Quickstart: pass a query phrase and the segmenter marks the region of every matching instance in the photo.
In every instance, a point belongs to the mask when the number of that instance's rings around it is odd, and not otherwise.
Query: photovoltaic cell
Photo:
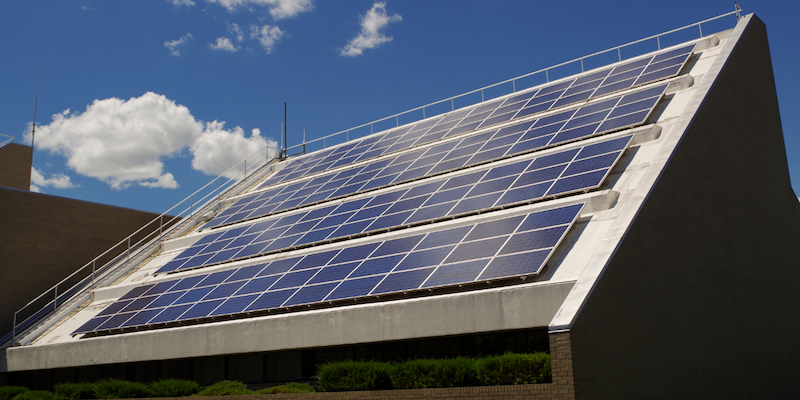
[[[466,284],[479,281],[537,274],[574,222],[584,203],[567,206],[468,225],[444,228],[438,231],[302,256],[156,284],[165,291],[157,295],[143,296],[150,285],[132,289],[122,300],[113,303],[74,332],[74,334],[109,331],[121,328],[135,329],[152,325],[247,312],[260,312],[277,308],[417,290]],[[255,270],[270,271],[268,276],[254,276]],[[312,267],[289,272],[290,266]],[[269,269],[271,264],[280,264],[279,268]],[[224,282],[218,278],[224,275],[230,279]]]

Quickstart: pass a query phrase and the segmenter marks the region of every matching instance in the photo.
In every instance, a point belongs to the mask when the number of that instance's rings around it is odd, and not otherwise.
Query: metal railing
[[[322,148],[326,148],[329,140],[343,136],[346,142],[350,140],[350,132],[369,127],[370,134],[375,133],[375,125],[387,121],[395,120],[394,126],[388,129],[401,126],[400,117],[407,116],[413,113],[422,114],[422,118],[404,122],[404,124],[420,120],[447,112],[455,111],[455,101],[480,92],[480,102],[486,101],[485,92],[489,89],[496,88],[511,83],[511,91],[505,94],[517,92],[517,81],[537,75],[545,74],[545,83],[550,82],[550,72],[555,69],[579,63],[582,72],[584,72],[584,61],[590,58],[610,53],[616,52],[618,61],[623,61],[622,49],[648,41],[655,41],[657,51],[662,49],[661,40],[664,36],[689,29],[697,28],[699,32],[699,38],[703,37],[702,25],[735,14],[737,21],[741,18],[742,8],[734,2],[734,11],[726,13],[688,25],[631,42],[577,58],[509,79],[486,86],[395,114],[308,141],[305,140],[305,131],[302,144],[288,147],[284,150],[288,153],[288,149],[302,148],[298,153],[304,153],[307,145],[318,142],[322,142]],[[450,110],[433,114],[427,116],[427,110],[435,106],[447,103],[450,103]],[[537,85],[532,85],[518,90],[526,89]],[[630,57],[632,57],[645,53],[640,53]]]
[[[140,258],[154,253],[158,245],[183,226],[197,222],[198,216],[203,216],[217,208],[220,203],[231,194],[230,189],[236,185],[247,183],[249,169],[250,177],[280,154],[279,148],[264,146],[166,211],[59,282],[14,313],[12,331],[0,340],[0,344],[6,343],[10,340],[12,344],[16,341],[18,334],[27,330],[48,316],[54,314],[59,308],[85,289],[98,287],[115,271],[130,265],[131,260],[135,261]]]
[[[0,136],[2,136],[10,138],[11,139],[5,139],[1,141],[0,142],[0,148],[10,143],[14,142],[16,138],[13,136],[2,134],[0,134]]]

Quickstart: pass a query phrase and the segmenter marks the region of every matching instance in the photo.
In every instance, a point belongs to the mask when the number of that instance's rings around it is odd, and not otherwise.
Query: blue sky
[[[36,190],[49,194],[157,212],[166,210],[252,151],[280,137],[284,101],[288,103],[289,145],[300,143],[304,128],[309,140],[624,43],[706,19],[733,10],[732,1],[609,2],[460,1],[176,0],[99,1],[95,0],[10,2],[0,16],[1,55],[0,68],[0,134],[16,137],[16,143],[23,143],[33,117],[37,70],[41,68],[33,178]],[[741,2],[745,13],[756,13],[767,25],[793,188],[800,188],[800,82],[797,76],[800,42],[790,1]],[[736,21],[732,16],[704,26],[704,34],[733,27]],[[668,46],[697,36],[694,31],[664,38]],[[599,66],[607,62],[601,56],[587,63],[587,67]],[[565,68],[554,72],[556,78],[576,72]],[[636,47],[640,53],[656,49]]]

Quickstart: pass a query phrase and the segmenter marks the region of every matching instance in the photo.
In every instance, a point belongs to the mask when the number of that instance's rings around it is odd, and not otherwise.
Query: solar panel
[[[583,203],[489,221],[469,224],[416,235],[303,256],[199,276],[159,283],[162,293],[145,297],[144,292],[151,286],[134,288],[120,300],[113,303],[73,333],[77,334],[197,319],[206,317],[267,310],[282,307],[456,285],[482,281],[538,274],[584,207]],[[277,268],[269,269],[271,264],[280,264]]]
[[[242,237],[260,234],[248,244],[232,247],[238,242],[225,235],[215,235],[217,239],[193,245],[157,271],[159,273],[184,270],[210,264],[234,260],[319,241],[330,240],[401,225],[471,212],[483,209],[598,187],[626,148],[632,136],[623,137],[543,156],[494,167],[488,166],[467,174],[440,178],[415,187],[399,189],[374,196],[345,202],[340,205],[306,211],[291,216],[279,217],[235,230]],[[276,227],[284,220],[295,221],[292,225]],[[209,251],[216,256],[208,258]]]
[[[538,119],[467,137],[457,141],[422,149],[386,160],[382,160],[360,167],[304,181],[286,187],[271,190],[243,198],[230,208],[238,211],[222,213],[203,227],[207,228],[229,224],[321,201],[348,195],[433,174],[477,164],[490,160],[532,151],[541,148],[643,123],[661,97],[667,85],[657,87],[626,95],[576,109],[564,111]],[[309,195],[305,191],[309,189],[315,191]],[[251,203],[256,205],[248,208]]]

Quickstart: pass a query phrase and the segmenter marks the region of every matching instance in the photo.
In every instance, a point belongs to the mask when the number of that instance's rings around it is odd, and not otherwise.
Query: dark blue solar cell
[[[524,218],[524,216],[516,216],[514,217],[506,218],[499,220],[485,222],[477,224],[474,228],[464,240],[469,241],[477,240],[487,238],[504,235],[508,235],[514,232]]]
[[[242,311],[257,298],[261,294],[252,294],[252,295],[233,297],[228,299],[222,304],[213,311],[210,315],[212,316],[217,315],[221,315],[237,313]]]
[[[361,199],[349,201],[340,205],[332,214],[336,215],[347,212],[358,210],[370,200],[370,198],[364,198],[366,199]]]
[[[453,177],[447,180],[447,183],[440,188],[440,192],[446,190],[467,185],[471,185],[477,182],[486,174],[487,170],[484,170]]]
[[[146,324],[151,319],[160,313],[164,309],[158,308],[154,309],[143,310],[139,312],[133,317],[119,327],[140,326]]]
[[[286,248],[293,246],[295,242],[297,242],[303,234],[297,234],[299,235],[287,236],[281,237],[273,241],[262,250],[262,252],[269,252]]]
[[[408,170],[398,175],[395,181],[397,182],[401,182],[418,178],[426,175],[427,172],[431,169],[432,165],[429,165],[417,168]]]
[[[523,133],[529,129],[536,121],[528,121],[502,128],[494,135],[494,138],[498,138],[503,137],[514,134]]]
[[[467,164],[468,161],[471,156],[465,156],[460,158],[459,158],[441,162],[432,168],[428,173],[428,175],[433,175],[441,172],[448,171],[460,168]]]
[[[649,89],[643,90],[623,96],[619,103],[619,107],[620,106],[646,99],[659,96],[663,93],[667,86],[668,85],[660,85]]]
[[[544,87],[540,90],[536,97],[539,97],[545,94],[554,92],[559,90],[568,88],[574,81],[574,79],[570,79]]]
[[[387,209],[391,206],[391,203],[387,204],[383,204],[372,207],[364,208],[360,210],[351,217],[348,222],[360,221],[361,220],[374,218],[382,214]]]
[[[237,282],[222,284],[218,286],[207,295],[203,300],[209,300],[229,297],[247,283],[246,281],[239,281]]]
[[[332,266],[327,266],[324,268],[307,283],[309,284],[314,284],[334,281],[338,281],[344,279],[359,265],[361,260]]]
[[[603,82],[602,87],[618,83],[618,82],[635,80],[641,73],[645,68],[644,66],[638,66],[638,67],[617,73],[610,76]]]
[[[274,230],[277,228],[282,227],[296,223],[299,220],[306,214],[304,213],[295,214],[283,217],[276,221],[270,230]]]
[[[434,205],[425,207],[419,208],[404,222],[409,224],[420,221],[430,220],[444,216],[451,210],[456,203],[456,201],[451,201],[451,202]]]
[[[136,314],[134,311],[129,313],[121,314],[117,314],[107,320],[102,324],[95,329],[99,331],[101,330],[105,330],[117,328],[125,322]]]
[[[207,245],[205,249],[199,253],[200,255],[212,253],[220,250],[233,240],[234,239],[229,239],[225,240],[221,240]]]
[[[426,206],[434,205],[442,203],[449,202],[460,199],[472,188],[469,186],[462,186],[457,188],[444,191],[440,191],[432,195],[424,204]]]
[[[373,179],[366,183],[360,189],[361,192],[371,189],[384,186],[392,183],[399,175],[399,173],[395,173],[390,175],[379,178]]]
[[[644,58],[625,63],[616,67],[612,70],[612,76],[619,73],[646,66],[652,59],[652,57],[646,57]]]
[[[368,226],[374,221],[372,218],[368,219],[363,219],[359,221],[349,223],[342,225],[329,235],[329,239],[330,238],[342,237],[361,233],[365,232]]]
[[[576,79],[574,83],[570,89],[583,85],[587,83],[591,83],[604,78],[610,74],[611,68],[607,69],[585,75]]]
[[[179,258],[181,259],[176,259],[169,262],[156,271],[156,273],[167,272],[179,269],[187,260],[187,258]]]
[[[391,192],[383,194],[376,196],[368,203],[366,207],[371,207],[375,205],[383,204],[392,203],[402,197],[405,192],[404,190],[399,190],[397,191]]]
[[[496,192],[488,194],[461,200],[448,214],[448,216],[452,215],[456,215],[461,213],[474,211],[492,207],[496,201],[500,198],[503,192]]]
[[[349,277],[350,279],[364,276],[380,274],[384,274],[392,270],[405,256],[405,254],[398,254],[386,257],[369,259],[365,260]]]
[[[519,228],[517,232],[522,232],[535,229],[558,225],[567,224],[573,221],[579,211],[583,208],[583,203],[545,211],[544,211],[533,214],[529,214],[526,219]]]
[[[424,153],[426,149],[420,149],[412,152],[407,153],[397,156],[394,160],[389,166],[405,165],[409,165],[415,161]]]
[[[588,99],[592,95],[592,90],[584,91],[584,92],[571,95],[567,96],[561,98],[553,104],[552,108],[563,106],[577,102]]]
[[[466,195],[471,197],[499,191],[503,191],[509,188],[514,182],[517,178],[517,176],[509,176],[509,177],[482,182],[475,185],[471,191]]]
[[[594,95],[595,97],[614,92],[625,89],[631,87],[636,79],[636,77],[634,77],[612,83],[602,86],[595,91]]]
[[[628,144],[632,137],[633,136],[626,136],[616,139],[594,144],[589,146],[585,146],[575,158],[577,160],[593,157],[601,154],[618,151],[624,149]]]
[[[555,125],[562,124],[571,118],[575,114],[577,110],[573,109],[574,110],[569,110],[560,112],[555,114],[540,118],[536,123],[533,128],[533,129],[550,125],[557,124]]]
[[[335,255],[339,253],[339,250],[330,251],[319,253],[306,255],[303,259],[292,268],[293,271],[302,270],[304,269],[323,266],[329,262]]]
[[[321,229],[316,229],[305,234],[300,237],[294,244],[294,246],[298,246],[303,245],[308,243],[312,243],[324,240],[329,237],[331,233],[337,229],[337,227],[334,226]]]
[[[338,284],[338,282],[334,283],[330,283],[312,286],[306,286],[297,291],[284,305],[286,307],[296,305],[306,304],[318,302],[324,299]]]
[[[680,56],[668,59],[664,59],[660,61],[654,60],[647,67],[643,72],[640,78],[644,83],[654,79],[646,79],[647,76],[657,71],[669,70],[674,72],[670,73],[662,76],[668,76],[677,73],[686,57],[684,56]]]
[[[370,277],[343,281],[325,300],[330,301],[334,300],[368,295],[373,288],[383,279],[383,276],[372,276]]]
[[[568,164],[560,164],[552,167],[539,169],[527,172],[521,175],[511,188],[515,188],[532,185],[538,183],[553,180],[559,177]]]
[[[177,320],[180,316],[182,314],[192,306],[191,304],[184,304],[170,307],[165,309],[159,314],[148,322],[151,324],[154,324],[164,322],[171,322]]]
[[[521,118],[525,116],[545,111],[549,109],[556,100],[550,100],[545,102],[538,102],[534,104],[528,106],[520,110],[515,116],[515,118]]]
[[[232,282],[252,278],[257,274],[264,268],[266,264],[262,263],[241,268],[238,270],[228,278],[227,278],[225,282]]]
[[[506,240],[508,236],[503,236],[466,243],[459,244],[448,257],[444,263],[449,263],[465,261],[494,256]]]
[[[142,296],[147,296],[161,294],[166,292],[179,281],[177,280],[173,280],[171,281],[161,282],[154,285],[150,287],[150,289],[143,293],[142,292]]]
[[[258,254],[262,253],[263,248],[271,242],[267,241],[268,242],[261,242],[249,245],[245,247],[237,254],[237,258],[241,258],[248,257]]]
[[[218,242],[222,240],[227,239],[234,238],[238,236],[248,228],[249,227],[240,227],[238,228],[234,228],[227,230],[222,236],[221,235],[217,241]]]
[[[513,111],[503,114],[498,114],[486,119],[479,127],[482,128],[487,127],[507,121],[513,118],[516,110],[516,107]]]
[[[472,226],[463,226],[440,231],[438,231],[429,233],[417,247],[417,251],[429,248],[455,244],[461,241],[466,234],[472,229]]]
[[[309,232],[319,221],[313,220],[315,221],[311,221],[301,222],[291,226],[290,228],[283,233],[282,237],[283,237]]]
[[[427,268],[418,270],[395,273],[390,274],[373,290],[372,294],[387,293],[418,289],[422,284],[430,275],[433,272],[434,268]]]
[[[193,306],[183,314],[180,316],[180,320],[184,320],[196,318],[200,318],[204,317],[208,315],[221,304],[225,301],[223,300],[212,300],[214,301],[209,301],[198,303]]]
[[[573,191],[592,188],[599,185],[606,174],[607,170],[600,170],[560,179],[551,187],[547,194],[549,196]]]
[[[572,162],[564,173],[564,176],[568,176],[582,173],[611,166],[616,160],[619,153],[615,152],[578,161]]]
[[[452,285],[473,282],[488,263],[489,259],[470,261],[439,266],[422,286],[425,288]]]
[[[495,279],[540,273],[545,261],[552,251],[548,250],[538,251],[515,254],[510,256],[496,257],[485,269],[478,279],[480,280]]]
[[[443,159],[442,163],[450,160],[459,159],[465,156],[470,157],[473,155],[485,144],[486,140],[475,143],[465,144],[462,146],[461,144],[456,148],[447,154],[447,156]],[[490,138],[488,136],[487,140]]]
[[[337,264],[357,260],[361,260],[367,258],[381,243],[371,243],[369,244],[346,248],[341,251],[329,264]]]
[[[249,244],[261,234],[259,233],[251,233],[253,234],[244,235],[231,241],[226,247],[226,249],[241,247],[245,246]]]
[[[391,254],[404,253],[410,251],[422,240],[425,235],[418,235],[396,239],[388,240],[382,243],[370,257],[378,257]]]
[[[676,66],[659,70],[648,74],[643,75],[634,83],[637,84],[643,83],[677,75],[680,69],[680,65],[676,65]]]
[[[519,102],[526,101],[537,94],[538,90],[537,88],[537,90],[533,90],[516,95],[508,98],[504,104],[510,104]]]
[[[519,140],[522,141],[526,141],[532,139],[543,137],[558,132],[561,128],[566,122],[566,120],[554,124],[539,126],[534,127],[524,134]]]
[[[346,184],[351,185],[357,183],[361,183],[363,186],[363,183],[369,180],[379,173],[381,169],[375,169],[360,173],[349,180]]]
[[[472,122],[468,123],[464,121],[460,122],[458,126],[449,131],[445,137],[450,137],[474,130],[478,127],[482,121]]]
[[[445,180],[440,180],[420,185],[412,188],[405,192],[401,199],[407,199],[416,197],[422,195],[427,195],[435,192],[444,184]]]
[[[525,141],[521,141],[513,146],[507,153],[509,155],[525,152],[545,146],[548,144],[554,135],[553,134]]]
[[[657,62],[675,57],[679,55],[685,55],[687,58],[689,54],[695,48],[695,43],[690,45],[686,46],[673,50],[659,54],[654,57],[653,62]]]
[[[606,110],[601,110],[594,113],[577,116],[571,119],[562,129],[566,130],[574,128],[603,121],[609,113],[611,109],[604,109]]]
[[[165,307],[171,305],[186,292],[184,291],[180,291],[176,292],[172,292],[163,294],[157,299],[148,305],[148,308],[154,308]]]
[[[203,265],[211,265],[216,263],[230,260],[234,259],[237,253],[243,249],[240,247],[238,248],[230,249],[221,251],[217,253],[211,258],[204,262]]]
[[[280,275],[275,275],[271,276],[252,279],[235,294],[242,295],[256,293],[260,293],[264,292],[270,288],[280,277]]]
[[[106,316],[102,317],[96,317],[90,320],[73,332],[73,334],[84,333],[96,330],[96,328],[108,320],[112,316]]]
[[[530,167],[528,169],[529,171],[548,167],[559,164],[566,163],[572,160],[579,151],[578,149],[575,149],[546,156],[540,157],[534,160]]]
[[[616,129],[624,128],[640,124],[645,122],[646,118],[650,111],[651,110],[645,110],[638,113],[630,114],[613,119],[608,119],[599,127],[597,131],[600,132]]]
[[[138,311],[145,308],[150,303],[158,297],[158,295],[151,296],[143,297],[138,298],[130,303],[122,309],[117,312],[119,313],[123,313],[135,311]]]
[[[214,289],[213,285],[189,290],[186,293],[173,303],[177,305],[180,304],[191,303],[199,301],[203,299],[210,291]]]
[[[414,211],[412,210],[379,217],[374,220],[364,231],[372,231],[387,228],[393,227],[405,224],[407,219]]]
[[[277,260],[272,262],[263,269],[257,276],[259,277],[271,275],[285,272],[290,270],[302,257],[294,257],[281,260]]]
[[[609,115],[608,118],[610,119],[644,110],[648,110],[656,104],[658,97],[649,98],[619,106],[614,109]]]
[[[490,169],[488,173],[480,181],[487,181],[495,179],[504,177],[508,177],[512,175],[517,175],[526,169],[530,163],[530,160],[522,161]]]
[[[569,226],[563,225],[562,226],[516,234],[511,237],[508,242],[504,245],[499,254],[501,255],[555,247]]]
[[[333,164],[330,168],[334,168],[339,166],[348,164],[354,162],[360,155],[361,154],[357,154],[355,155],[343,158]]]
[[[343,223],[348,219],[355,213],[351,210],[350,212],[334,215],[327,217],[321,221],[316,225],[314,229],[317,230],[330,227],[334,228],[339,225]]]
[[[316,268],[312,269],[308,269],[300,271],[287,273],[272,286],[270,290],[276,290],[288,288],[292,287],[296,287],[304,285],[309,279],[315,275],[320,268]]]
[[[523,134],[521,131],[520,133],[512,134],[499,138],[494,138],[489,141],[482,147],[480,151],[484,151],[500,147],[511,145],[517,142],[517,141]]]
[[[303,218],[299,220],[300,223],[312,220],[316,220],[324,217],[330,214],[338,206],[334,205],[313,210],[307,213]]]
[[[431,195],[425,195],[417,197],[399,201],[395,203],[385,211],[387,215],[406,211],[412,211],[416,209],[428,199]]]
[[[120,298],[120,300],[123,300],[135,298],[148,291],[153,285],[146,285],[142,286],[136,287],[130,290],[130,291]]]
[[[439,265],[455,246],[452,245],[448,246],[424,250],[418,250],[411,253],[395,268],[395,271],[414,269],[422,267]]]
[[[341,179],[334,179],[323,185],[318,189],[317,193],[330,192],[334,191],[338,189],[344,185],[351,177],[345,177]]]
[[[212,285],[215,285],[224,281],[233,274],[234,270],[229,270],[225,271],[222,271],[210,274],[198,284],[197,283],[196,287],[200,287]]]
[[[123,301],[117,301],[108,306],[102,311],[97,316],[102,316],[114,314],[124,308],[134,300],[125,300]]]
[[[287,289],[289,290],[275,291],[265,293],[261,296],[248,307],[245,311],[253,311],[264,310],[279,307],[292,295],[298,290],[296,289]]]
[[[490,150],[482,151],[476,154],[469,160],[468,164],[473,165],[481,163],[485,161],[493,160],[503,156],[512,147],[509,145],[496,148]]]
[[[180,269],[184,270],[185,269],[189,269],[200,266],[204,265],[207,260],[214,256],[214,253],[196,256],[190,259],[185,263],[181,265]]]
[[[346,195],[354,193],[358,191],[361,186],[363,186],[364,182],[360,181],[355,183],[344,186],[333,192],[329,197],[332,198]]]
[[[541,183],[512,189],[504,193],[502,197],[497,202],[497,206],[532,200],[542,198],[554,182],[550,181]]]
[[[207,244],[214,241],[221,236],[227,232],[223,231],[219,232],[211,233],[207,235],[195,242],[193,246],[198,246],[202,244]]]
[[[556,135],[551,141],[550,144],[561,143],[588,136],[594,134],[596,129],[601,123],[595,123],[593,124],[587,125],[571,129],[572,130],[563,130]]]
[[[428,167],[438,162],[443,158],[444,158],[447,153],[442,151],[441,153],[435,154],[421,158],[413,162],[409,167],[409,171],[418,168],[427,166]]]

